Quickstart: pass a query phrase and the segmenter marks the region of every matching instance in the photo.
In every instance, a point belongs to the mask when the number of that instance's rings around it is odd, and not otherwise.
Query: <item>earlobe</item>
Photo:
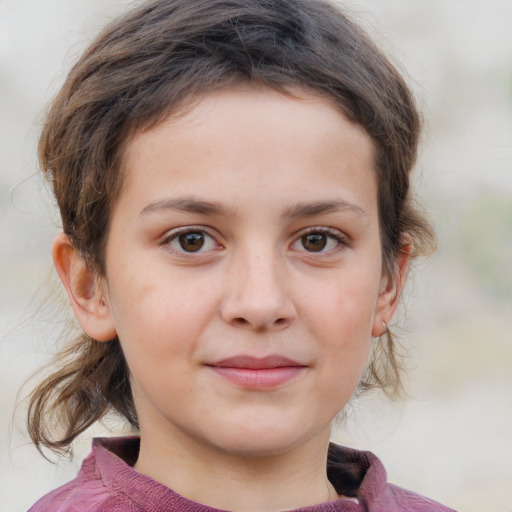
[[[385,333],[398,306],[400,299],[407,277],[408,270],[413,248],[412,238],[407,234],[404,234],[402,238],[403,242],[396,258],[392,275],[386,273],[382,278],[376,310],[372,327],[372,337],[377,337],[381,336]]]
[[[65,288],[75,315],[85,333],[92,338],[98,341],[107,341],[113,339],[117,335],[103,281],[90,270],[81,256],[73,246],[68,236],[63,233],[59,233],[54,240],[52,250],[53,261],[58,274]]]

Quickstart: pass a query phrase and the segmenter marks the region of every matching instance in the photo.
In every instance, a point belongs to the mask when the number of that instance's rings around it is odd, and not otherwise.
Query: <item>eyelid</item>
[[[224,245],[218,240],[219,236],[212,233],[209,227],[202,225],[190,225],[175,228],[168,231],[161,239],[160,245],[170,252],[179,257],[188,258],[194,258],[203,257],[215,250],[224,249]],[[325,226],[312,226],[299,231],[294,235],[291,247],[300,242],[301,238],[307,235],[321,233],[337,241],[337,247],[326,251],[308,251],[304,248],[299,251],[320,257],[323,255],[331,255],[338,252],[351,245],[351,240],[346,234],[337,229]],[[172,247],[170,244],[180,236],[188,233],[201,233],[215,242],[216,247],[211,249],[201,250],[201,249],[196,252],[188,252],[184,250],[178,250]]]
[[[326,226],[311,226],[300,230],[297,234],[297,236],[302,236],[313,233],[321,233],[333,236],[334,238],[348,239],[348,236],[344,234],[341,230],[334,228]]]
[[[331,255],[351,245],[351,239],[344,233],[337,229],[325,226],[312,226],[302,230],[295,234],[294,239],[291,245],[292,246],[300,242],[301,238],[308,235],[320,233],[328,236],[336,240],[338,244],[336,248],[326,251],[320,251],[316,252],[303,249],[300,251],[312,255],[320,256],[325,255]]]
[[[201,225],[191,225],[174,228],[168,231],[162,238],[160,245],[170,252],[180,257],[186,258],[203,257],[212,252],[212,250],[217,250],[224,247],[218,240],[218,237],[211,233],[212,230],[205,226]],[[201,250],[201,249],[195,252],[188,252],[184,250],[176,249],[170,245],[174,241],[180,236],[189,233],[201,233],[215,242],[216,247],[212,249]]]

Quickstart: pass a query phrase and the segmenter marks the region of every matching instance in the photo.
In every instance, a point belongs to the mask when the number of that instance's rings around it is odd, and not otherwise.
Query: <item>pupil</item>
[[[195,252],[199,250],[203,247],[204,243],[204,235],[201,233],[187,233],[179,236],[179,242],[183,250],[190,252]]]
[[[327,239],[326,235],[322,234],[311,234],[303,237],[302,242],[304,248],[309,251],[317,252],[322,250],[326,247],[327,243]]]

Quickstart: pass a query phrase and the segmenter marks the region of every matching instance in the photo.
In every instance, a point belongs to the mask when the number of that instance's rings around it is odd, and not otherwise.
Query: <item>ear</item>
[[[383,335],[386,331],[398,306],[402,291],[406,281],[409,265],[413,248],[412,238],[408,234],[404,234],[402,238],[402,244],[394,263],[393,271],[391,275],[387,272],[383,272],[371,333],[372,337],[378,337]]]
[[[53,241],[52,253],[54,264],[60,278],[65,288],[75,315],[85,333],[92,338],[98,341],[107,341],[113,339],[117,335],[109,306],[105,283],[103,279],[95,275],[88,267],[85,262],[73,246],[68,236],[60,232]]]

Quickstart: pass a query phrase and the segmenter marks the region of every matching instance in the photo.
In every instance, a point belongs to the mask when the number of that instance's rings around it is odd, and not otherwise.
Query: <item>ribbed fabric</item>
[[[220,510],[188,500],[171,489],[136,471],[132,467],[138,457],[139,437],[122,437],[118,438],[99,438],[94,440],[92,451],[84,461],[77,478],[46,495],[31,508],[28,512],[160,512],[165,511],[188,512],[219,512]],[[438,503],[388,483],[384,467],[375,455],[330,444],[327,468],[329,479],[340,494],[357,497],[359,503],[341,499],[331,502],[297,509],[296,512],[456,512]]]

